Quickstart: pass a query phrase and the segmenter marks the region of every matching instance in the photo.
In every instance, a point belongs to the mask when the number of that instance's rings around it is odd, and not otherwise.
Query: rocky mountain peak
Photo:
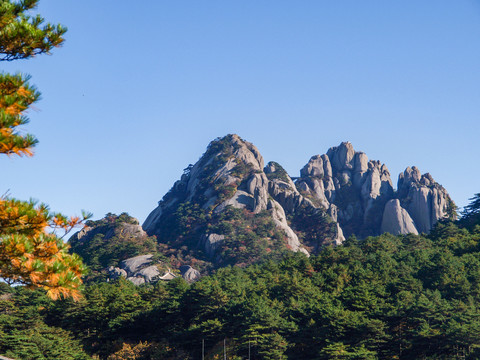
[[[356,154],[352,144],[349,142],[342,142],[339,146],[330,148],[327,152],[326,156],[327,155],[331,162],[333,167],[334,168],[339,171],[344,170],[352,170],[354,166],[354,158]]]
[[[327,244],[340,244],[347,236],[354,234],[361,238],[387,231],[395,234],[428,232],[437,221],[447,215],[452,203],[445,190],[428,174],[422,175],[417,167],[409,167],[399,176],[398,191],[394,190],[388,167],[379,160],[370,160],[364,152],[356,151],[350,142],[344,142],[321,155],[314,155],[300,171],[300,177],[293,180],[279,163],[271,161],[265,167],[263,158],[257,148],[237,135],[231,134],[211,142],[197,163],[188,166],[181,177],[159,203],[158,207],[150,214],[142,226],[148,235],[156,235],[160,242],[176,248],[188,248],[205,261],[217,264],[245,264],[243,252],[257,259],[258,254],[274,248],[278,251],[283,247],[294,251],[315,252]]]
[[[195,238],[195,246],[201,248],[207,258],[215,262],[222,262],[220,254],[234,242],[231,228],[222,229],[212,232],[212,228],[221,227],[217,224],[233,221],[230,209],[237,209],[264,219],[280,231],[279,236],[285,238],[284,246],[295,251],[305,251],[295,233],[288,225],[283,207],[269,196],[269,184],[275,184],[283,189],[290,188],[291,192],[298,193],[293,182],[280,165],[272,162],[265,167],[263,158],[257,148],[252,144],[242,139],[237,135],[228,135],[210,142],[206,151],[196,164],[189,166],[181,177],[159,203],[158,207],[148,216],[143,226],[146,232],[151,235],[156,235],[161,239],[165,238],[164,230],[171,218],[182,208],[194,206],[205,220],[195,222],[194,229],[188,233]],[[209,222],[207,227],[203,222]]]
[[[348,142],[343,142],[338,146],[330,148],[325,155],[314,155],[300,172],[300,177],[296,183],[301,194],[312,200],[314,204],[323,208],[331,214],[335,214],[334,219],[339,222],[340,226],[346,230],[347,235],[354,233],[361,236],[366,234],[371,235],[380,231],[380,221],[378,216],[378,208],[383,206],[393,193],[393,187],[387,167],[379,161],[369,160],[365,153],[355,151],[352,144]],[[375,219],[373,225],[371,219]]]
[[[209,144],[206,151],[196,164],[188,166],[181,177],[159,203],[158,207],[149,215],[142,227],[149,233],[155,233],[155,227],[163,213],[176,208],[181,202],[191,202],[199,204],[203,209],[216,208],[217,213],[229,205],[240,208],[246,207],[255,212],[265,210],[267,206],[267,184],[268,180],[263,172],[264,160],[257,148],[252,144],[242,139],[237,134],[230,134],[222,138],[217,138]]]
[[[454,217],[454,210],[455,206],[445,188],[436,182],[430,174],[428,173],[422,175],[420,171],[416,166],[411,167],[407,167],[405,171],[399,175],[398,184],[397,197],[400,201],[402,207],[407,210],[414,222],[418,232],[428,233],[439,220],[450,217]]]

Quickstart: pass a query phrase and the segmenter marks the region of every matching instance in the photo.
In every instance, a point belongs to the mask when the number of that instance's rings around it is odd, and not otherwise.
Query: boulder
[[[153,255],[151,254],[147,254],[145,255],[141,255],[124,260],[120,263],[120,268],[126,271],[129,276],[130,276],[135,273],[137,273],[140,269],[145,267],[149,265],[152,261]]]
[[[200,272],[192,267],[188,265],[184,265],[179,268],[181,275],[187,282],[191,283],[197,281],[201,276]]]
[[[204,239],[204,249],[206,254],[211,258],[214,256],[216,250],[223,244],[225,237],[226,236],[218,234],[212,233],[207,235],[206,235]]]
[[[144,277],[146,283],[150,283],[154,282],[158,279],[157,278],[161,276],[161,274],[157,266],[153,265],[151,265],[140,270],[135,273],[135,276],[143,276],[143,279]]]

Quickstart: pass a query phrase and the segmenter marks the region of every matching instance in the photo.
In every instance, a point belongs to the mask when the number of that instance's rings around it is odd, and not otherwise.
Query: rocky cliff
[[[415,167],[408,167],[399,177],[396,191],[386,165],[377,160],[370,160],[365,153],[356,151],[348,141],[331,148],[325,154],[312,156],[296,178],[292,178],[279,163],[272,161],[266,164],[257,148],[237,135],[228,135],[210,142],[206,151],[194,165],[190,165],[140,227],[137,220],[125,214],[118,216],[111,214],[96,222],[89,222],[86,228],[72,236],[70,243],[74,252],[79,253],[97,276],[114,278],[120,275],[137,284],[181,276],[191,282],[218,267],[229,265],[245,266],[268,259],[281,258],[286,251],[302,252],[307,255],[314,254],[327,245],[340,245],[350,234],[362,238],[387,232],[394,234],[428,233],[439,220],[455,216],[455,205],[445,189],[435,181],[430,174],[423,174]],[[141,267],[129,266],[145,256],[147,260]]]
[[[380,232],[381,214],[386,202],[393,197],[394,192],[389,172],[386,166],[378,161],[371,160],[362,152],[356,152],[351,143],[345,142],[338,146],[330,148],[326,154],[313,156],[300,172],[300,176],[296,184],[301,193],[314,203],[326,209],[335,221],[337,221],[347,236],[354,234],[361,237],[375,234]]]
[[[454,205],[447,192],[428,174],[422,175],[416,167],[408,168],[399,177],[398,188],[395,192],[388,168],[378,160],[370,160],[365,153],[355,151],[351,143],[345,142],[328,150],[326,154],[312,156],[308,162],[300,171],[300,177],[293,180],[280,164],[271,161],[264,167],[264,160],[255,146],[234,134],[211,142],[206,152],[196,164],[188,167],[184,174],[149,216],[143,226],[148,233],[163,237],[165,213],[173,213],[183,204],[193,204],[203,211],[209,210],[212,214],[220,215],[229,207],[246,211],[252,214],[264,213],[283,235],[286,247],[294,251],[313,252],[325,244],[340,244],[346,236],[354,234],[360,237],[379,234],[386,231],[397,234],[429,232],[438,220],[451,216]],[[197,242],[211,258],[225,245],[225,234],[206,232]]]
[[[454,211],[455,205],[444,188],[435,181],[430,174],[422,175],[416,167],[406,169],[399,177],[397,191],[394,190],[390,174],[386,166],[377,160],[369,160],[366,154],[362,152],[356,152],[351,143],[345,142],[338,146],[330,148],[326,154],[313,156],[310,160],[302,169],[296,183],[299,192],[318,206],[324,208],[338,224],[347,236],[354,234],[360,237],[364,237],[389,232],[395,234],[420,233],[428,233],[439,219],[455,216]]]
[[[308,251],[288,222],[284,208],[271,193],[275,181],[268,178],[275,170],[264,171],[264,160],[255,146],[236,135],[229,135],[211,142],[205,153],[196,164],[189,166],[181,177],[159,203],[157,208],[149,215],[143,225],[144,230],[151,235],[156,235],[159,240],[175,247],[187,246],[203,251],[205,258],[217,264],[248,264],[251,258],[271,254],[279,254],[284,250],[301,251],[308,255]],[[188,226],[178,223],[179,218],[191,222]],[[290,179],[291,190],[299,195]]]

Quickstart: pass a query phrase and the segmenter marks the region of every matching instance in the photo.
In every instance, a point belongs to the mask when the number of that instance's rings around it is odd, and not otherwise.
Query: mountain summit
[[[438,220],[454,216],[454,204],[445,189],[428,174],[422,175],[416,167],[408,168],[399,176],[397,192],[395,191],[386,165],[376,160],[369,160],[365,153],[355,151],[351,143],[345,142],[328,150],[326,154],[312,156],[294,181],[278,162],[269,162],[265,167],[263,158],[255,146],[235,134],[216,139],[209,144],[206,151],[196,164],[188,166],[181,177],[150,214],[142,226],[149,235],[156,235],[160,242],[207,260],[217,265],[245,265],[265,256],[276,256],[287,250],[298,251],[308,254],[316,252],[325,245],[342,243],[346,236],[355,235],[361,238],[386,232],[398,234],[429,232]]]

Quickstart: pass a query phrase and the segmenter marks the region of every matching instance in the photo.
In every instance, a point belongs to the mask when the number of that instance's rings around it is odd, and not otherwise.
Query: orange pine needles
[[[25,155],[29,156],[33,155],[32,148],[38,141],[31,135],[22,135],[16,130],[20,126],[28,123],[28,119],[24,114],[28,107],[39,99],[40,93],[33,87],[28,84],[29,77],[18,74],[14,75],[6,74],[0,74],[0,153],[10,155],[14,154],[19,155]]]
[[[56,299],[62,296],[76,299],[80,298],[81,277],[85,269],[78,255],[68,253],[68,246],[54,232],[61,230],[66,234],[74,227],[81,224],[90,215],[84,214],[83,219],[76,217],[68,218],[60,214],[51,214],[46,205],[0,197],[0,278],[11,284],[17,283],[44,288],[52,299]],[[49,53],[52,48],[60,46],[64,40],[63,36],[67,29],[60,25],[44,24],[43,18],[38,15],[33,17],[27,13],[37,5],[38,0],[20,1],[0,0],[0,61],[11,61],[19,59],[27,59],[42,53]],[[30,76],[0,73],[0,154],[33,156],[32,148],[38,143],[34,136],[20,132],[19,127],[28,123],[25,113],[31,105],[39,99],[40,93],[28,83]]]
[[[89,216],[68,218],[60,214],[51,214],[44,204],[37,205],[33,201],[27,202],[6,198],[0,198],[0,277],[8,283],[15,283],[44,288],[52,299],[57,299],[61,296],[66,297],[71,297],[76,300],[81,297],[80,289],[82,285],[81,278],[86,269],[78,255],[68,253],[69,246],[53,233],[48,233],[47,229],[60,229],[66,233],[81,223]]]

